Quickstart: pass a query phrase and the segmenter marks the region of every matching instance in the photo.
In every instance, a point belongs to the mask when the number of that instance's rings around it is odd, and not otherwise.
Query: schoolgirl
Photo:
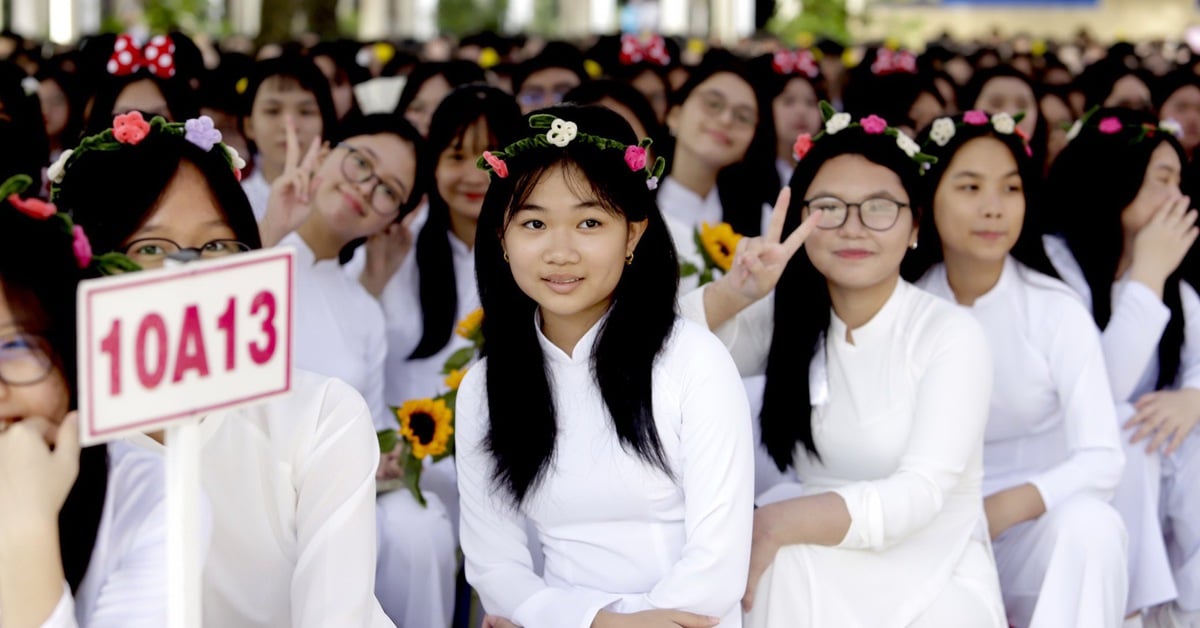
[[[170,121],[182,121],[195,116],[197,112],[193,96],[193,89],[177,63],[176,55],[179,51],[172,35],[159,35],[140,43],[126,33],[114,38],[110,54],[103,63],[102,74],[87,111],[87,123],[84,130],[85,135],[94,135],[109,127],[114,115],[137,111],[148,117],[161,116]]]
[[[391,626],[375,598],[375,474],[380,456],[369,409],[355,389],[336,380],[296,368],[290,395],[257,406],[210,414],[201,422],[201,483],[212,510],[212,538],[203,573],[203,611],[206,623],[224,626]],[[97,252],[123,252],[144,268],[160,267],[168,257],[181,261],[218,257],[260,247],[258,227],[235,175],[242,159],[222,145],[210,121],[200,118],[187,124],[145,120],[137,112],[117,119],[113,130],[88,138],[50,169],[56,203],[86,229]]]
[[[1200,421],[1200,356],[1195,339],[1200,337],[1200,299],[1190,281],[1183,281],[1181,262],[1196,239],[1196,212],[1179,190],[1186,157],[1173,133],[1178,127],[1130,110],[1100,109],[1079,123],[1048,175],[1045,206],[1056,210],[1055,228],[1059,236],[1046,238],[1046,251],[1062,278],[1080,295],[1102,331],[1102,342],[1126,455],[1126,466],[1113,501],[1125,522],[1130,538],[1130,588],[1127,609],[1132,614],[1168,602],[1164,612],[1200,613],[1200,503],[1193,488],[1200,479],[1200,438],[1195,427]]]
[[[1030,190],[1039,177],[1010,115],[975,112],[940,119],[922,136],[924,150],[939,159],[923,176],[925,212],[911,275],[922,289],[965,307],[982,326],[988,339],[994,364],[993,388],[984,446],[983,499],[1011,627],[1120,627],[1125,614],[1127,536],[1119,515],[1109,502],[1122,472],[1123,457],[1098,330],[1072,290],[1060,281],[1045,254]]]
[[[1190,159],[1200,142],[1200,77],[1187,70],[1176,70],[1158,80],[1154,92],[1154,105],[1162,120],[1175,120],[1182,127],[1182,135],[1179,140]]]
[[[804,49],[792,50],[783,50],[756,58],[751,63],[756,78],[755,84],[762,100],[770,102],[774,121],[775,163],[778,174],[777,188],[782,188],[790,179],[796,163],[793,146],[796,137],[803,133],[816,134],[823,123],[818,103],[827,98],[819,63],[811,51]]]
[[[0,205],[0,385],[5,390],[0,405],[0,598],[0,626],[158,626],[166,621],[165,481],[161,456],[121,441],[80,450],[75,407],[75,288],[93,259],[81,248],[88,238],[81,232],[76,236],[69,220],[42,202],[8,195],[37,192],[30,179],[11,178],[0,187],[0,193],[14,200]]]
[[[396,112],[403,115],[424,137],[428,135],[432,116],[444,98],[457,87],[471,83],[483,83],[486,79],[483,69],[473,62],[458,60],[444,62],[430,62],[418,64],[408,77],[396,108]]]
[[[738,601],[748,560],[752,503],[751,429],[743,389],[727,352],[704,328],[676,317],[674,305],[678,270],[670,237],[645,182],[650,174],[635,136],[619,115],[603,108],[561,106],[530,116],[534,134],[480,160],[494,173],[480,217],[476,252],[486,357],[469,370],[457,395],[456,456],[462,500],[461,536],[468,578],[489,613],[527,628],[570,626],[741,626]],[[546,557],[544,575],[532,570],[525,521],[532,522]]]
[[[1011,116],[1022,116],[1016,127],[1029,143],[1035,164],[1046,164],[1047,124],[1040,112],[1034,84],[1030,78],[1010,66],[998,66],[977,71],[962,92],[963,111],[981,110],[990,114],[1007,113]]]
[[[1004,615],[981,497],[983,439],[992,384],[992,362],[984,333],[970,315],[900,279],[900,263],[917,240],[921,206],[918,162],[927,160],[913,140],[874,115],[855,122],[847,113],[829,117],[822,135],[796,143],[800,160],[789,190],[782,192],[767,235],[744,244],[731,273],[682,299],[684,314],[717,330],[744,375],[766,373],[761,440],[779,468],[795,467],[805,494],[758,507],[748,588],[744,600],[748,626],[1004,626]],[[805,254],[791,257],[804,243]]]

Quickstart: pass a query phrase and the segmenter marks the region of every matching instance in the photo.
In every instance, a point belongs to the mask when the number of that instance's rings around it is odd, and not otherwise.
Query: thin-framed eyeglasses
[[[169,239],[161,238],[143,238],[131,242],[125,246],[122,252],[132,260],[144,268],[160,267],[168,257],[184,262],[202,259],[215,259],[249,251],[250,245],[231,239],[216,239],[207,242],[198,247],[184,247]]]
[[[887,231],[897,223],[901,209],[911,205],[882,197],[870,198],[858,203],[848,203],[836,197],[828,196],[803,200],[803,206],[811,210],[821,210],[821,216],[816,224],[819,229],[830,230],[842,227],[847,221],[852,209],[857,209],[862,226],[874,231]]]
[[[713,117],[718,117],[730,108],[728,101],[724,94],[714,90],[704,90],[697,94],[702,108]],[[744,105],[732,106],[732,119],[739,126],[751,129],[755,128],[759,122],[757,112],[754,108]]]
[[[341,171],[344,177],[349,181],[356,184],[366,182],[374,179],[377,183],[371,188],[369,203],[374,211],[380,214],[389,214],[397,211],[405,203],[405,198],[399,190],[385,182],[376,174],[374,164],[370,161],[363,151],[343,141],[336,146],[345,149],[346,153],[341,162]]]
[[[11,329],[0,334],[0,381],[8,385],[33,385],[46,378],[54,367],[48,342],[44,337],[27,331]]]

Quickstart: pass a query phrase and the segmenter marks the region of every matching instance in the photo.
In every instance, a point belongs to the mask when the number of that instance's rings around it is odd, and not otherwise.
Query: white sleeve
[[[1050,372],[1055,381],[1065,424],[1069,457],[1059,464],[1038,474],[1030,481],[1038,489],[1047,511],[1076,493],[1087,493],[1106,501],[1110,498],[1120,478],[1124,462],[1116,411],[1114,406],[1099,335],[1088,312],[1080,307],[1060,308],[1048,358]]]
[[[296,491],[295,509],[296,545],[299,551],[291,581],[292,626],[296,627],[355,626],[389,625],[374,595],[376,555],[375,506],[375,475],[379,458],[378,442],[372,426],[370,411],[359,394],[341,380],[329,379],[320,404],[320,419],[309,443],[299,449],[293,464],[293,480]]]
[[[941,512],[947,493],[957,486],[973,459],[982,450],[984,430],[989,412],[993,363],[987,340],[977,322],[962,312],[936,326],[928,339],[922,338],[919,343],[929,347],[930,355],[916,388],[912,431],[896,472],[886,478],[852,483],[835,490],[845,501],[851,517],[851,524],[839,548],[884,550],[926,526]]]
[[[460,539],[465,559],[466,576],[472,587],[479,593],[484,609],[489,613],[507,618],[525,628],[589,628],[597,612],[619,599],[618,595],[583,590],[550,587],[533,569],[524,517],[503,491],[496,489],[492,482],[492,461],[483,444],[489,423],[485,388],[486,360],[471,367],[460,386],[456,402],[456,465],[460,502]]]
[[[774,293],[741,311],[731,320],[712,331],[721,341],[732,356],[742,378],[765,374],[773,335],[774,313]],[[704,286],[686,294],[679,299],[680,313],[684,317],[708,328],[704,297]]]
[[[74,600],[72,598],[70,589],[66,582],[63,582],[63,592],[57,604],[48,618],[41,624],[41,628],[78,628],[79,624],[76,621]],[[0,615],[0,621],[4,618]]]
[[[385,401],[385,385],[384,381],[388,346],[385,322],[382,307],[376,302],[372,302],[370,321],[372,328],[366,361],[367,367],[366,389],[364,396],[370,410],[375,431],[392,429],[396,429],[396,420]]]
[[[691,340],[692,351],[675,366],[687,371],[679,401],[682,412],[680,459],[675,468],[684,493],[686,538],[680,558],[648,594],[624,599],[612,608],[615,612],[628,613],[651,609],[677,609],[721,618],[737,606],[746,587],[753,524],[754,462],[751,421],[745,390],[734,366],[719,343],[710,338]]]
[[[1200,297],[1190,283],[1186,281],[1180,281],[1180,290],[1183,314],[1185,319],[1184,340],[1181,350],[1181,358],[1179,374],[1180,387],[1200,389]]]
[[[1132,397],[1138,384],[1153,360],[1157,357],[1159,342],[1170,318],[1170,310],[1150,288],[1136,281],[1124,280],[1116,283],[1113,298],[1112,314],[1108,324],[1102,333],[1102,346],[1113,396],[1117,402],[1136,402]]]

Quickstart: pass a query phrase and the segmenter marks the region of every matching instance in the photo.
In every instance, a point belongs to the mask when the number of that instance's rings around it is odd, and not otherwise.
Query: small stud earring
[[[625,261],[626,265],[631,265],[634,258],[634,257],[633,253],[631,253],[625,257]]]
[[[509,257],[506,251],[503,254],[503,260],[507,263],[509,263],[510,262]]]
[[[912,250],[916,250],[918,247],[918,242],[915,241],[911,243],[909,248]]]

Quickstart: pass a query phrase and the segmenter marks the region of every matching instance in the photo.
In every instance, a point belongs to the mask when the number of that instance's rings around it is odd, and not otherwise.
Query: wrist
[[[1129,279],[1141,283],[1147,287],[1161,298],[1163,294],[1166,280],[1169,273],[1165,273],[1159,270],[1147,268],[1144,264],[1139,265],[1136,261],[1131,266],[1129,272]]]
[[[597,612],[591,623],[591,628],[606,628],[611,625],[610,621],[613,614],[609,611],[601,609]]]

